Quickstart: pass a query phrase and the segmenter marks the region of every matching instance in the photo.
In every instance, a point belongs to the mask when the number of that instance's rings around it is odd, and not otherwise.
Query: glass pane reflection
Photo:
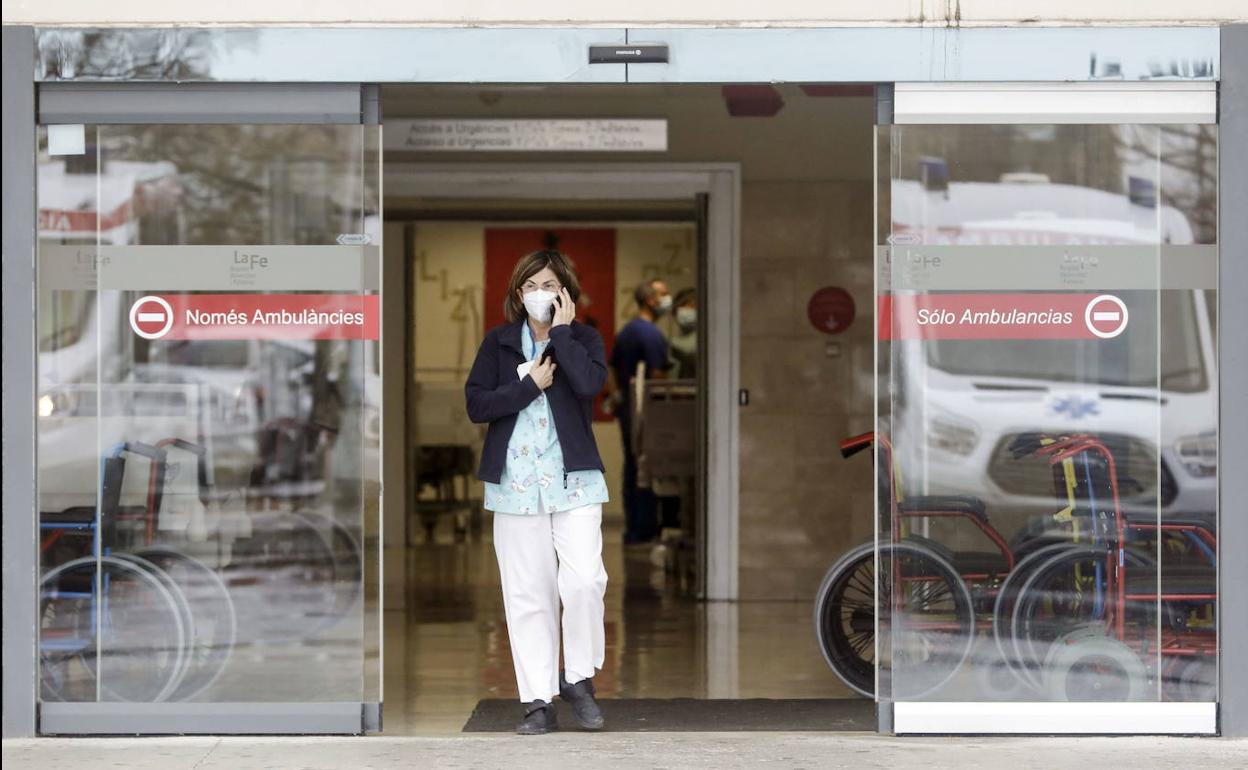
[[[41,675],[44,700],[110,701],[358,701],[378,691],[363,673],[376,657],[376,634],[364,631],[377,606],[364,595],[364,564],[377,547],[379,402],[375,324],[340,322],[348,311],[369,317],[377,307],[366,261],[377,258],[379,223],[376,126],[85,126],[87,157],[40,154],[39,485],[41,544]],[[219,322],[230,310],[248,323]]]
[[[1216,700],[1216,319],[1209,311],[1216,285],[1216,128],[1211,126],[895,126],[879,134],[878,153],[889,162],[881,171],[880,330],[880,386],[878,431],[844,443],[846,454],[874,445],[879,486],[879,550],[867,545],[847,555],[825,585],[819,631],[832,666],[856,690],[892,700],[1141,701],[1207,701]]]

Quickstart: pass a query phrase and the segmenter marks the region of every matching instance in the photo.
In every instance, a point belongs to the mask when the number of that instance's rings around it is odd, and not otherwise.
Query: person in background
[[[697,348],[698,342],[696,289],[688,286],[677,293],[673,302],[673,311],[676,333],[669,340],[669,352],[671,363],[669,374],[675,380],[695,380],[697,376]],[[681,499],[679,495],[658,495],[657,500],[660,521],[663,528],[679,528],[681,524]]]
[[[598,729],[604,725],[591,677],[603,665],[605,652],[604,599],[608,577],[602,560],[601,509],[609,497],[592,429],[592,407],[608,376],[603,340],[597,331],[575,320],[580,284],[570,262],[559,252],[547,249],[520,258],[513,272],[504,305],[507,323],[491,330],[483,340],[465,386],[467,412],[473,423],[489,423],[477,476],[484,482],[484,507],[494,513],[494,541],[511,650],[524,715],[515,731],[528,736],[557,729],[554,694],[568,702],[581,728]],[[561,640],[564,668],[559,669]]]
[[[673,301],[665,281],[653,280],[640,284],[633,293],[638,307],[636,316],[621,328],[616,336],[611,358],[611,399],[621,430],[624,454],[623,494],[622,498],[626,521],[625,544],[646,543],[658,535],[657,506],[652,490],[637,488],[638,467],[632,440],[632,419],[634,411],[632,383],[638,363],[644,363],[647,378],[662,378],[669,365],[667,343],[655,322],[670,311]]]
[[[672,365],[672,376],[676,379],[695,379],[697,375],[697,303],[696,290],[691,287],[682,290],[677,294],[673,302],[675,321],[679,333],[669,340]]]

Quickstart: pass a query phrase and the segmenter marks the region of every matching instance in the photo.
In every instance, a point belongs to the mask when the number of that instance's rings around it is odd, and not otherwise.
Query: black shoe
[[[601,710],[594,697],[595,690],[591,679],[584,679],[574,684],[568,684],[562,670],[560,676],[560,696],[572,706],[575,718],[581,728],[589,730],[597,730],[603,728],[604,720]]]
[[[538,735],[547,733],[558,729],[555,705],[539,699],[525,705],[525,716],[517,726],[515,732],[520,735]]]

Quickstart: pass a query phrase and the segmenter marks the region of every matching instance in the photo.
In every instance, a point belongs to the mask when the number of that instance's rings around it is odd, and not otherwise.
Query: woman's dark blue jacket
[[[547,394],[564,460],[565,472],[604,469],[592,432],[592,409],[594,398],[605,386],[607,371],[603,339],[594,328],[575,322],[550,328],[548,348],[557,366],[553,381]],[[488,332],[479,349],[465,387],[468,417],[475,423],[489,423],[477,478],[498,484],[505,466],[508,445],[518,414],[542,391],[530,375],[518,379],[516,367],[526,360],[522,347],[522,325],[528,321],[522,320],[497,327]]]

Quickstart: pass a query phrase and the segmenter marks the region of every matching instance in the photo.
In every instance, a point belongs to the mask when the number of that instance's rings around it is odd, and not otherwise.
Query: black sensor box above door
[[[589,63],[593,64],[604,63],[669,63],[669,49],[666,43],[644,43],[642,44],[594,44],[589,47]]]

